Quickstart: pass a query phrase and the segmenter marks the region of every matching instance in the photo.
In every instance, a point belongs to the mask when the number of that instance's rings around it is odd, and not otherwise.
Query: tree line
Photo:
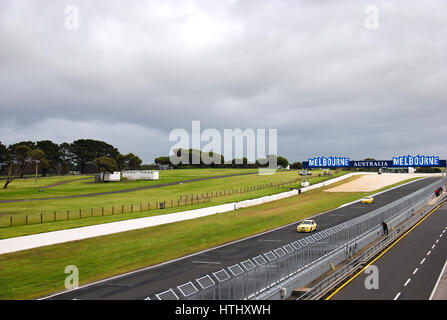
[[[6,189],[9,183],[18,178],[22,178],[26,175],[39,173],[45,176],[48,174],[65,175],[72,171],[78,171],[82,174],[94,173],[101,169],[101,165],[105,162],[114,170],[135,169],[139,169],[143,161],[139,157],[132,153],[122,155],[117,148],[103,141],[88,139],[80,139],[69,143],[64,142],[60,144],[55,143],[49,140],[44,140],[35,142],[29,141],[24,141],[7,146],[0,142],[0,174],[7,177],[4,187]]]
[[[237,159],[225,160],[224,156],[218,153],[212,152],[206,152],[201,150],[191,149],[177,149],[173,151],[178,158],[182,160],[180,164],[173,164],[169,156],[162,156],[155,158],[154,163],[160,166],[168,166],[174,168],[204,168],[208,167],[215,168],[258,168],[267,167],[269,164],[269,158],[276,157],[276,161],[277,165],[283,168],[288,168],[289,162],[285,157],[273,155],[269,155],[268,157],[262,159],[258,159],[254,162],[250,161],[245,157]],[[289,165],[291,168],[302,169],[302,165],[299,161]],[[207,159],[210,161],[203,161],[203,159]]]

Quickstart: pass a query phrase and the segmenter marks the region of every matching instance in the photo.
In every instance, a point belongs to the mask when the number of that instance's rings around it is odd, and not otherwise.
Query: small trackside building
[[[121,172],[117,171],[117,172],[110,173],[110,172],[97,173],[95,176],[95,181],[98,182],[119,182],[121,179]]]
[[[134,180],[159,180],[159,173],[158,171],[146,170],[126,170],[122,172],[122,175],[123,179]]]

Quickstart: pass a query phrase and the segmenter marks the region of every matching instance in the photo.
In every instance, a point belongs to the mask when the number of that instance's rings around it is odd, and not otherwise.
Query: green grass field
[[[52,200],[38,200],[26,202],[10,203],[0,203],[0,239],[17,236],[89,225],[148,216],[192,209],[235,201],[239,201],[272,194],[284,191],[284,188],[277,189],[270,188],[212,198],[210,202],[161,210],[154,210],[156,202],[165,201],[170,205],[171,199],[176,206],[180,197],[213,193],[225,190],[243,189],[262,184],[275,184],[300,178],[297,171],[279,171],[272,175],[250,175],[230,177],[179,184],[153,189],[149,189],[119,194],[113,194],[90,197]],[[184,180],[187,174],[189,178],[200,176],[223,175],[221,168],[216,171],[207,170],[203,173],[197,170],[176,170],[168,171],[171,175],[170,179]],[[70,194],[81,194],[85,191],[78,185],[87,184],[86,181],[78,181],[53,188],[65,188],[72,183]],[[29,182],[20,181],[23,186],[17,186],[28,192],[31,187]],[[310,180],[313,184],[333,177],[315,177]],[[243,173],[247,170],[230,170],[227,174]],[[120,214],[123,205],[126,212],[130,212],[131,205],[134,209],[133,213]],[[44,223],[40,225],[40,212],[44,213]],[[92,184],[102,189],[108,184]],[[68,209],[71,213],[70,221],[66,221]],[[9,228],[11,215],[13,219],[13,227]],[[79,209],[81,215],[86,218],[79,219]],[[177,176],[172,175],[175,171],[179,172]],[[26,219],[30,225],[24,226]],[[334,176],[345,174],[345,172],[341,172]],[[55,218],[62,221],[52,222]],[[149,201],[151,210],[147,210]],[[104,208],[104,216],[102,216],[102,208]],[[54,177],[50,183],[55,183]],[[142,212],[139,212],[141,203]]]
[[[65,277],[64,270],[67,265],[76,265],[80,272],[80,283],[84,284],[159,263],[242,238],[294,222],[318,213],[333,209],[345,203],[353,201],[374,192],[337,193],[326,193],[323,188],[296,196],[254,207],[247,208],[197,219],[78,241],[28,250],[10,254],[0,255],[0,299],[23,299],[34,298],[63,290]],[[414,179],[410,179],[395,185],[402,184]],[[340,183],[358,178],[354,177]],[[393,185],[375,192],[393,187]]]
[[[37,182],[33,179],[27,179],[15,180],[9,185],[7,189],[0,189],[0,200],[15,199],[42,198],[46,198],[105,192],[135,188],[192,179],[225,175],[252,173],[257,172],[257,169],[181,169],[177,170],[168,170],[160,171],[160,179],[151,181],[136,181],[103,183],[94,183],[94,176],[79,176],[45,177],[38,178]],[[38,192],[42,187],[61,182],[67,182],[73,181],[56,187],[45,189],[45,192]],[[82,178],[87,178],[87,180],[78,180]]]

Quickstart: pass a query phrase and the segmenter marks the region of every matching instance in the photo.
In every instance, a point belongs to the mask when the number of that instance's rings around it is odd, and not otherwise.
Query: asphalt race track
[[[366,289],[364,283],[368,274],[361,272],[331,297],[331,299],[350,300],[356,299],[367,300],[428,300],[435,286],[439,276],[447,259],[447,203],[443,205],[432,213],[392,247],[371,264],[378,268],[379,289]]]
[[[177,286],[222,269],[292,242],[298,239],[308,236],[308,234],[301,234],[296,232],[297,222],[247,239],[232,243],[159,265],[154,266],[113,278],[102,281],[70,291],[51,296],[49,299],[130,299],[139,300],[149,297],[154,300],[154,294]],[[314,218],[318,225],[318,230],[323,230],[379,208],[428,185],[439,179],[440,178],[425,178],[386,192],[375,197],[375,202],[371,205],[356,203],[324,213]],[[79,276],[82,277],[82,269]]]

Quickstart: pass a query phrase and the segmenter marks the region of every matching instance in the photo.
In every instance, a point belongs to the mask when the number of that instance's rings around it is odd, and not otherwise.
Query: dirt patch
[[[373,175],[364,175],[357,179],[323,191],[330,192],[368,192],[380,189],[385,187],[391,185],[401,182],[405,180],[417,177],[421,177],[421,175],[413,174],[377,174]]]

